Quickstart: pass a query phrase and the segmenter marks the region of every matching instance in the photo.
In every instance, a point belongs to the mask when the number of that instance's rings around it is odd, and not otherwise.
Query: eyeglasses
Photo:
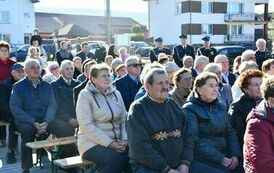
[[[133,67],[136,68],[139,66],[140,67],[143,65],[141,64],[132,64],[128,65]]]

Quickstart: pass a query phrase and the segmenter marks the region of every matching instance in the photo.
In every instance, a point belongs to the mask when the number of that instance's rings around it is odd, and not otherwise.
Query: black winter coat
[[[67,122],[72,118],[76,118],[75,108],[73,98],[73,88],[80,84],[79,83],[79,82],[73,79],[71,80],[71,84],[69,85],[66,84],[63,78],[64,77],[59,77],[57,80],[51,83],[54,92],[55,98],[57,105],[57,109],[56,113],[55,118],[63,120]]]
[[[195,144],[194,151],[194,160],[205,161],[203,160],[212,161],[218,163],[222,161],[224,157],[240,156],[241,154],[240,149],[235,130],[231,126],[227,112],[226,108],[220,101],[216,100],[211,103],[207,103],[198,98],[193,97],[195,96],[189,96],[187,103],[183,107],[183,113],[187,116],[188,122],[188,126],[190,130],[194,135],[194,140]]]
[[[14,118],[12,114],[10,109],[9,102],[11,94],[12,89],[12,85],[17,82],[13,77],[10,78],[4,81],[0,85],[0,116],[0,120],[3,120],[10,123],[14,121]]]
[[[236,130],[238,138],[239,143],[241,148],[242,149],[244,141],[243,142],[244,133],[245,135],[246,124],[246,120],[247,116],[252,109],[256,107],[256,105],[261,101],[259,100],[256,101],[255,99],[249,97],[249,96],[245,94],[240,97],[240,98],[236,100],[232,103],[228,112],[228,113],[230,116],[232,127]]]

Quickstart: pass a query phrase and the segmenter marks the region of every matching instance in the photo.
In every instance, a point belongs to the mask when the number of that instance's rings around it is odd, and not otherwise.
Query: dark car
[[[20,47],[17,50],[13,51],[10,53],[10,57],[14,57],[15,58],[17,62],[24,62],[28,53],[28,52],[30,45],[24,45]],[[43,45],[42,46],[45,50],[47,54],[48,59],[50,56],[49,50],[47,46]]]
[[[246,49],[245,47],[234,45],[236,46],[217,46],[213,47],[217,50],[217,54],[223,54],[227,56],[228,57],[230,66],[233,66],[233,62],[236,57],[241,55]]]
[[[152,48],[153,50],[153,47],[141,47],[136,50],[136,54],[142,57],[143,58],[148,59],[149,57],[149,52]]]

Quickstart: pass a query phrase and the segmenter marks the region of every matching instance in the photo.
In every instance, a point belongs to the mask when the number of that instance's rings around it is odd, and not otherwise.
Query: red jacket
[[[247,118],[247,124],[246,131],[244,137],[244,146],[243,150],[244,154],[244,165],[245,173],[274,173],[274,109],[270,107],[263,100],[256,109],[253,109],[250,113]]]
[[[16,63],[16,62],[9,58],[5,61],[0,60],[0,82],[2,82],[7,79],[11,77],[11,69],[14,63]]]

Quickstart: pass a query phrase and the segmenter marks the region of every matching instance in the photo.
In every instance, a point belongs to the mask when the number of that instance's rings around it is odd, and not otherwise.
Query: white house
[[[267,14],[268,4],[268,0],[246,0],[242,1],[236,0],[144,0],[149,2],[149,27],[150,35],[156,38],[161,36],[164,40],[165,44],[174,44],[179,42],[178,36],[185,32],[188,36],[188,39],[191,44],[201,44],[201,38],[205,35],[209,35],[211,38],[211,42],[217,44],[231,43],[248,42],[254,42],[255,39],[259,37],[267,37],[266,33],[268,20],[268,16],[257,15],[254,8],[258,5],[264,5],[264,13]]]
[[[34,4],[35,3],[40,1],[37,0],[0,0],[0,40],[3,40],[7,41],[11,44],[22,44],[29,43],[30,37],[35,26]]]

